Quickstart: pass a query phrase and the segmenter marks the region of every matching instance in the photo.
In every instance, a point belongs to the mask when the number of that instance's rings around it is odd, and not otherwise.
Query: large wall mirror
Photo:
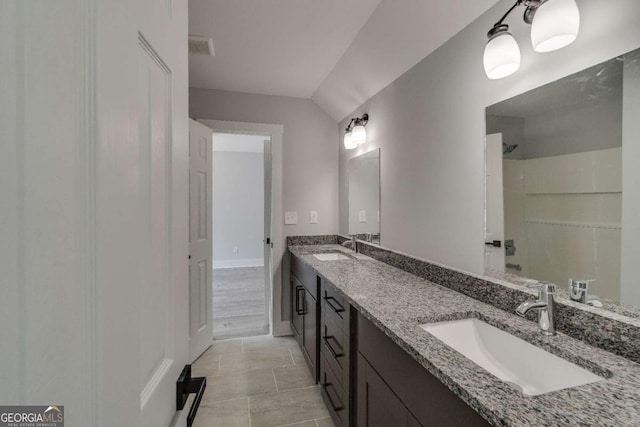
[[[348,173],[349,191],[348,196],[349,224],[349,234],[355,234],[359,238],[373,243],[380,244],[380,150],[379,148],[353,158],[348,161]]]
[[[532,279],[552,282],[567,290],[571,279],[596,281],[589,285],[590,303],[599,307],[598,299],[606,304],[613,302],[640,306],[640,279],[637,275],[637,266],[625,263],[640,263],[637,241],[640,235],[633,236],[629,233],[637,233],[640,217],[631,218],[640,202],[630,189],[638,188],[640,181],[640,158],[633,159],[634,167],[627,156],[637,155],[640,142],[640,48],[559,80],[486,108],[487,232],[486,266],[487,274],[503,272]]]

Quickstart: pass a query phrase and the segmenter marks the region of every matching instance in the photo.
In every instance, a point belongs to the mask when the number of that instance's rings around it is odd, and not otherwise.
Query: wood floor
[[[269,334],[269,327],[265,314],[265,300],[264,267],[245,267],[243,268],[236,268],[214,269],[213,278],[213,338],[217,340]]]

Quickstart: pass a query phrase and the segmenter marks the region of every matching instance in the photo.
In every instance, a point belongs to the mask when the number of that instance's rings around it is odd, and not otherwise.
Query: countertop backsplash
[[[528,289],[521,283],[508,282],[508,276],[503,280],[477,276],[435,263],[423,260],[395,251],[359,240],[358,244],[360,253],[429,281],[440,285],[510,313],[514,314],[517,306],[525,300],[535,298],[537,294],[535,290]],[[570,336],[640,364],[640,319],[614,312],[581,304],[562,298],[557,298],[556,311],[556,329]],[[341,244],[351,238],[341,235],[324,235],[320,236],[287,236],[287,246],[326,244]],[[532,311],[527,317],[531,322],[536,322],[536,314]]]

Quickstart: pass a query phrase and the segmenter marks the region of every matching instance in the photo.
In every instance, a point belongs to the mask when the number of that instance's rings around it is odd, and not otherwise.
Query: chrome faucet
[[[540,282],[537,284],[529,286],[538,289],[538,300],[536,301],[529,300],[521,304],[516,308],[516,313],[523,318],[530,310],[534,309],[538,311],[538,322],[540,334],[551,336],[556,334],[555,328],[554,309],[556,286],[553,284],[545,282]]]
[[[352,241],[351,239],[352,245],[352,249],[357,253],[358,253],[357,236],[356,234],[352,234]]]

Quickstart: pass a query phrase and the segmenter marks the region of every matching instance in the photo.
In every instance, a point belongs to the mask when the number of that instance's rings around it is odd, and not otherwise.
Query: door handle
[[[492,246],[498,248],[502,247],[502,244],[500,240],[494,240],[490,242],[485,242],[485,245],[490,246]]]
[[[187,417],[187,427],[191,427],[192,426],[206,388],[206,377],[191,377],[191,365],[185,365],[176,383],[176,404],[177,410],[182,410],[186,404],[189,394],[196,394],[195,398],[193,401]]]
[[[299,315],[303,315],[305,314],[304,309],[304,307],[300,308],[300,295],[303,295],[303,299],[305,290],[303,286],[296,286],[296,302],[295,306],[296,312]],[[302,301],[302,305],[304,306],[304,298]]]

